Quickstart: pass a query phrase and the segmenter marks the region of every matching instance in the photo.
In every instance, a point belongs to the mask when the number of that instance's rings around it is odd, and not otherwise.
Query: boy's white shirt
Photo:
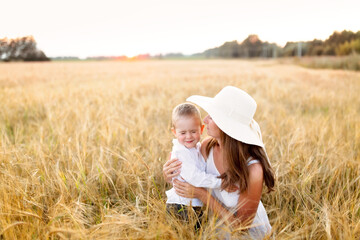
[[[173,145],[171,155],[171,159],[177,158],[178,160],[182,162],[182,166],[180,170],[180,175],[174,178],[184,182],[187,182],[196,187],[213,188],[220,188],[221,184],[221,180],[215,175],[205,173],[206,167],[206,163],[201,155],[200,150],[200,143],[197,143],[196,147],[190,149],[179,143],[177,139],[173,139]],[[174,188],[169,189],[171,190],[166,191],[167,199],[166,203],[171,204],[181,204],[190,206],[190,202],[192,206],[202,206],[203,204],[199,199],[193,198],[185,198],[180,196],[176,193]]]

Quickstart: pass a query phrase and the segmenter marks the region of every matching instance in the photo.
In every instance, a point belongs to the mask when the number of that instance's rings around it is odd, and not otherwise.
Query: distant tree
[[[204,51],[203,55],[207,58],[215,58],[219,57],[219,51],[220,47],[216,48],[209,49],[205,51]]]
[[[337,50],[336,50],[338,47],[346,42],[351,42],[351,41],[356,39],[358,35],[360,38],[360,32],[357,36],[357,33],[353,33],[352,31],[348,31],[344,30],[345,31],[339,32],[335,31],[332,35],[330,35],[328,39],[325,40],[324,45],[324,55],[337,55]]]
[[[345,30],[341,32],[335,32],[324,41],[316,39],[305,42],[287,42],[285,46],[282,48],[273,43],[263,42],[260,40],[258,36],[253,34],[248,36],[244,41],[239,44],[237,41],[226,42],[219,47],[209,49],[201,53],[196,54],[196,56],[203,56],[207,58],[244,58],[263,57],[263,58],[287,56],[298,56],[300,52],[302,56],[339,55],[346,55],[352,53],[360,53],[359,47],[360,41],[360,31],[356,32],[348,31]]]
[[[359,31],[355,33],[355,37],[356,39],[360,39],[360,31]]]
[[[3,38],[5,39],[0,39],[0,60],[6,59],[5,58],[6,54],[8,50],[8,42],[7,38]]]
[[[339,45],[346,42],[346,41],[350,41],[355,39],[356,38],[356,34],[351,31],[347,31],[345,30],[341,32],[342,33],[336,31],[331,35],[329,37],[325,42],[325,44],[330,44]]]
[[[259,56],[259,57],[266,58],[270,58],[279,56],[281,53],[282,48],[273,43],[263,42],[262,41],[261,48],[261,52]]]
[[[340,45],[336,48],[336,54],[341,56],[346,55],[360,53],[360,39],[355,39],[357,40],[351,40],[353,41],[349,42],[348,41]]]
[[[218,52],[218,56],[224,58],[235,58],[239,57],[238,47],[239,45],[235,39],[234,41],[230,42],[226,42],[220,47]]]
[[[314,39],[313,41],[307,42],[307,48],[306,55],[311,56],[318,56],[323,55],[324,51],[324,42],[321,40]]]
[[[261,55],[262,51],[262,42],[257,35],[249,35],[241,44],[242,52],[245,57],[250,57],[250,58],[254,57],[258,57]]]
[[[281,48],[274,43],[262,42],[257,35],[250,35],[240,44],[235,40],[230,42],[226,42],[222,45],[220,47],[209,49],[200,54],[196,54],[196,56],[203,56],[207,58],[244,58],[263,57],[267,58],[272,57],[276,57],[281,55]]]
[[[32,36],[23,37],[14,39],[9,39],[5,38],[0,40],[0,59],[4,61],[48,61],[50,60],[43,51],[37,49],[36,42]]]
[[[295,56],[296,55],[296,51],[297,43],[293,42],[287,42],[283,49],[282,54],[283,56],[287,57],[291,56]]]

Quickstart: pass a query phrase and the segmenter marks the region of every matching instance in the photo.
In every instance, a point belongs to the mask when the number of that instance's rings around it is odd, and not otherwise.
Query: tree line
[[[352,54],[360,54],[360,31],[355,32],[345,30],[341,32],[335,32],[324,41],[316,39],[305,42],[287,42],[285,46],[281,47],[274,43],[265,42],[261,41],[257,35],[250,35],[240,43],[236,41],[226,42],[221,46],[207,50],[201,53],[194,54],[189,57],[194,58],[252,58],[257,57],[268,58],[279,57],[302,56],[342,56]],[[31,36],[20,37],[22,38],[10,39],[4,38],[0,40],[0,61],[49,61],[50,59],[46,56],[44,52],[38,49],[35,39]],[[182,58],[187,57],[180,53],[172,53],[168,54],[152,56],[145,54],[129,59],[143,59],[156,58],[161,59]],[[118,57],[91,57],[87,60],[128,60],[127,56],[120,56]],[[61,57],[54,60],[80,60],[76,57]]]
[[[304,56],[320,56],[324,55],[329,56],[342,56],[352,54],[360,54],[360,31],[356,32],[348,31],[345,30],[341,32],[335,32],[324,41],[316,39],[305,42],[287,42],[283,48],[274,43],[265,42],[261,41],[257,35],[249,35],[243,42],[239,43],[237,41],[227,42],[222,45],[222,46],[206,50],[204,52],[192,55],[195,57],[218,58],[245,58],[262,57],[266,58],[275,57]]]
[[[6,38],[0,39],[0,61],[49,61],[50,59],[46,56],[44,52],[38,49],[35,39],[31,36],[22,37],[13,39],[8,39]]]

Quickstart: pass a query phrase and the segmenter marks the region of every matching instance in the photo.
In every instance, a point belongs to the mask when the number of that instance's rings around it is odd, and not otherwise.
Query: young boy
[[[172,115],[172,131],[176,137],[173,141],[173,145],[171,155],[171,159],[177,158],[182,162],[182,166],[180,170],[180,175],[175,177],[181,181],[185,181],[196,187],[213,188],[220,188],[221,184],[221,179],[214,175],[205,173],[206,164],[200,153],[200,138],[203,130],[203,126],[201,120],[200,112],[195,105],[188,103],[182,103],[174,108]],[[185,198],[178,195],[173,187],[170,190],[166,191],[167,199],[167,211],[185,221],[189,221],[189,210],[196,214],[199,219],[202,214],[201,208],[203,204],[199,199],[193,198]],[[196,230],[199,226],[200,221],[197,221]]]

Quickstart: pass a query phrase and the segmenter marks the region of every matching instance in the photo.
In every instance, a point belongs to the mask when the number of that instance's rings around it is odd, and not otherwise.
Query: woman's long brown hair
[[[247,163],[247,159],[250,157],[259,161],[263,169],[264,181],[268,189],[268,193],[274,190],[275,180],[275,175],[267,159],[266,153],[263,148],[255,145],[252,145],[241,142],[229,136],[220,130],[220,138],[222,145],[223,159],[226,169],[224,173],[220,175],[222,182],[221,189],[225,189],[234,184],[238,185],[240,189],[240,193],[248,189],[249,176],[249,172]],[[218,144],[217,140],[213,137],[209,142],[206,147],[206,155],[208,156],[210,152],[211,148]]]

